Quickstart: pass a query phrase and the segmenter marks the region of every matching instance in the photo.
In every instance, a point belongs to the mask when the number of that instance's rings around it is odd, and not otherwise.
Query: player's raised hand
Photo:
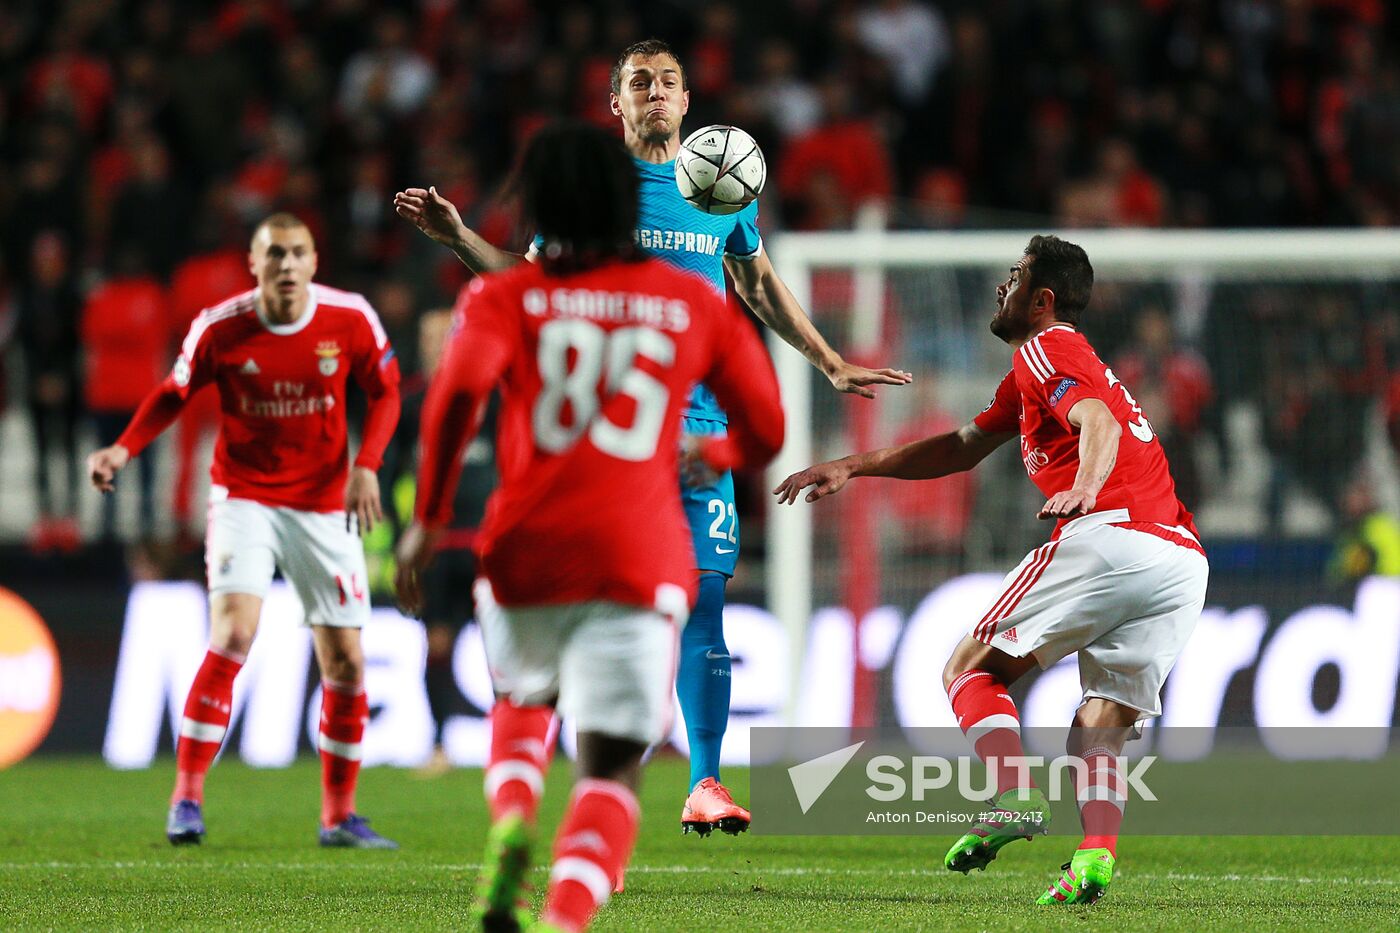
[[[395,588],[398,605],[407,614],[416,616],[421,613],[423,604],[420,575],[429,566],[436,552],[440,531],[426,527],[415,520],[404,532],[395,551],[396,562]]]
[[[435,186],[427,188],[410,188],[397,192],[394,199],[394,206],[397,214],[412,223],[422,232],[438,243],[451,247],[463,238],[465,227],[455,206],[436,192]]]
[[[1049,499],[1036,516],[1040,519],[1054,519],[1067,518],[1087,514],[1093,510],[1096,503],[1096,496],[1083,490],[1070,489],[1056,494]]]
[[[104,493],[113,491],[115,487],[115,475],[129,462],[130,456],[128,449],[124,445],[117,444],[99,450],[89,455],[86,463],[90,479],[94,486]]]
[[[374,471],[366,467],[355,467],[351,473],[346,495],[346,517],[347,531],[350,530],[352,516],[358,520],[359,533],[363,535],[371,531],[376,523],[384,521],[378,479]]]
[[[827,375],[834,387],[840,392],[856,394],[866,398],[875,398],[875,392],[869,387],[876,385],[906,385],[912,382],[912,374],[904,371],[887,368],[871,369],[844,361]]]
[[[844,459],[818,464],[788,476],[773,491],[780,504],[793,504],[802,490],[808,487],[814,487],[805,497],[806,502],[813,502],[821,498],[838,492],[846,484],[852,472]]]

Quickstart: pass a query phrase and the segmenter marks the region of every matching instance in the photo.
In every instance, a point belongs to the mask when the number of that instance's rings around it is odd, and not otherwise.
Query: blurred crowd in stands
[[[598,0],[19,0],[0,7],[0,360],[16,367],[10,404],[27,410],[40,459],[61,450],[65,471],[36,470],[44,532],[69,543],[80,427],[107,443],[168,366],[176,343],[198,309],[251,285],[243,256],[250,227],[273,209],[296,212],[318,236],[322,280],[369,295],[414,371],[418,316],[448,302],[467,276],[461,265],[393,215],[395,190],[433,183],[490,240],[515,249],[527,242],[505,180],[523,140],[545,121],[564,114],[616,125],[607,108],[608,73],[619,48],[650,34],[666,38],[682,53],[693,97],[687,128],[723,121],[745,126],[763,145],[771,171],[761,219],[766,231],[846,228],[863,202],[884,201],[893,225],[912,228],[1139,226],[1391,226],[1400,224],[1400,15],[1382,0],[776,0],[759,3]],[[1169,307],[1140,302],[1116,332],[1123,378],[1165,398],[1170,445],[1222,428],[1217,399],[1234,394],[1269,400],[1265,441],[1279,461],[1271,489],[1301,482],[1335,508],[1348,481],[1349,428],[1362,400],[1383,397],[1400,441],[1400,382],[1393,380],[1399,331],[1389,295],[1383,315],[1339,292],[1303,307],[1266,288],[1229,303],[1234,320],[1207,319],[1190,349],[1180,344]],[[216,415],[210,398],[187,414],[178,436],[177,526],[190,523],[191,452]],[[1234,336],[1254,326],[1271,335],[1242,351]],[[1185,494],[1199,496],[1199,478],[1179,466]],[[149,529],[151,473],[141,521]]]

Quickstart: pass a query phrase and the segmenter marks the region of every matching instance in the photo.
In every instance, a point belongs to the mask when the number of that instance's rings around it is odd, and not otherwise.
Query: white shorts
[[[971,633],[974,638],[1018,658],[1031,654],[1043,669],[1077,650],[1084,698],[1101,697],[1141,711],[1141,720],[1161,715],[1160,690],[1196,624],[1205,599],[1209,563],[1202,552],[1145,531],[1116,527],[1109,523],[1129,520],[1125,511],[1090,514],[1067,524],[1060,538],[1032,551],[1006,578],[1002,592],[992,601]],[[1180,541],[1196,542],[1187,529],[1152,526]]]
[[[312,512],[266,505],[251,500],[222,497],[218,486],[212,491],[206,537],[206,570],[210,594],[241,593],[264,597],[277,567],[298,594],[304,609],[306,624],[362,628],[370,616],[367,571],[362,543],[356,533],[347,529],[345,514]]]
[[[579,732],[593,732],[652,745],[662,740],[671,730],[672,699],[685,601],[682,593],[679,609],[653,610],[608,601],[529,607],[504,607],[497,605],[488,580],[478,578],[474,594],[494,690],[519,705],[540,705],[556,700],[560,714],[574,723]]]

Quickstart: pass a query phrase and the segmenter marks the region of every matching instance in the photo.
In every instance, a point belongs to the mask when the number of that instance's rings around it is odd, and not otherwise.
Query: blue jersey
[[[762,243],[757,224],[758,207],[756,201],[737,213],[725,216],[706,214],[686,202],[675,184],[675,160],[657,164],[634,158],[640,181],[637,241],[640,247],[657,258],[703,277],[722,295],[725,289],[723,259],[726,254],[741,259],[752,259],[758,255]],[[696,384],[685,416],[724,423],[728,420],[712,394],[705,386]]]
[[[737,213],[725,216],[707,214],[690,205],[680,194],[674,180],[675,160],[658,164],[634,159],[639,178],[639,203],[636,241],[643,250],[657,258],[702,277],[722,296],[725,291],[723,260],[726,255],[751,260],[759,254],[761,242],[757,224],[758,207],[756,201]],[[696,384],[684,416],[726,424],[727,418],[714,396],[703,384]],[[536,236],[535,248],[543,247],[542,238]]]
[[[723,216],[705,213],[682,198],[676,184],[676,160],[665,163],[647,163],[633,156],[637,171],[637,245],[656,258],[702,277],[720,294],[724,294],[724,258],[751,259],[758,255],[764,239],[759,234],[759,204],[756,200],[740,212]],[[711,390],[698,383],[690,394],[690,405],[684,416],[724,424],[730,422]],[[535,249],[543,248],[543,238],[535,237]]]

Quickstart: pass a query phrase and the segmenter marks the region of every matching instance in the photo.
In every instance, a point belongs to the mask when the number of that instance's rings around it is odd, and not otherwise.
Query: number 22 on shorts
[[[727,503],[721,499],[716,498],[708,501],[707,509],[710,514],[715,516],[709,527],[709,534],[710,538],[725,542],[734,546],[729,547],[719,544],[715,545],[716,552],[720,554],[733,553],[737,545],[737,514],[733,502]],[[728,531],[722,528],[727,517],[728,519]]]

